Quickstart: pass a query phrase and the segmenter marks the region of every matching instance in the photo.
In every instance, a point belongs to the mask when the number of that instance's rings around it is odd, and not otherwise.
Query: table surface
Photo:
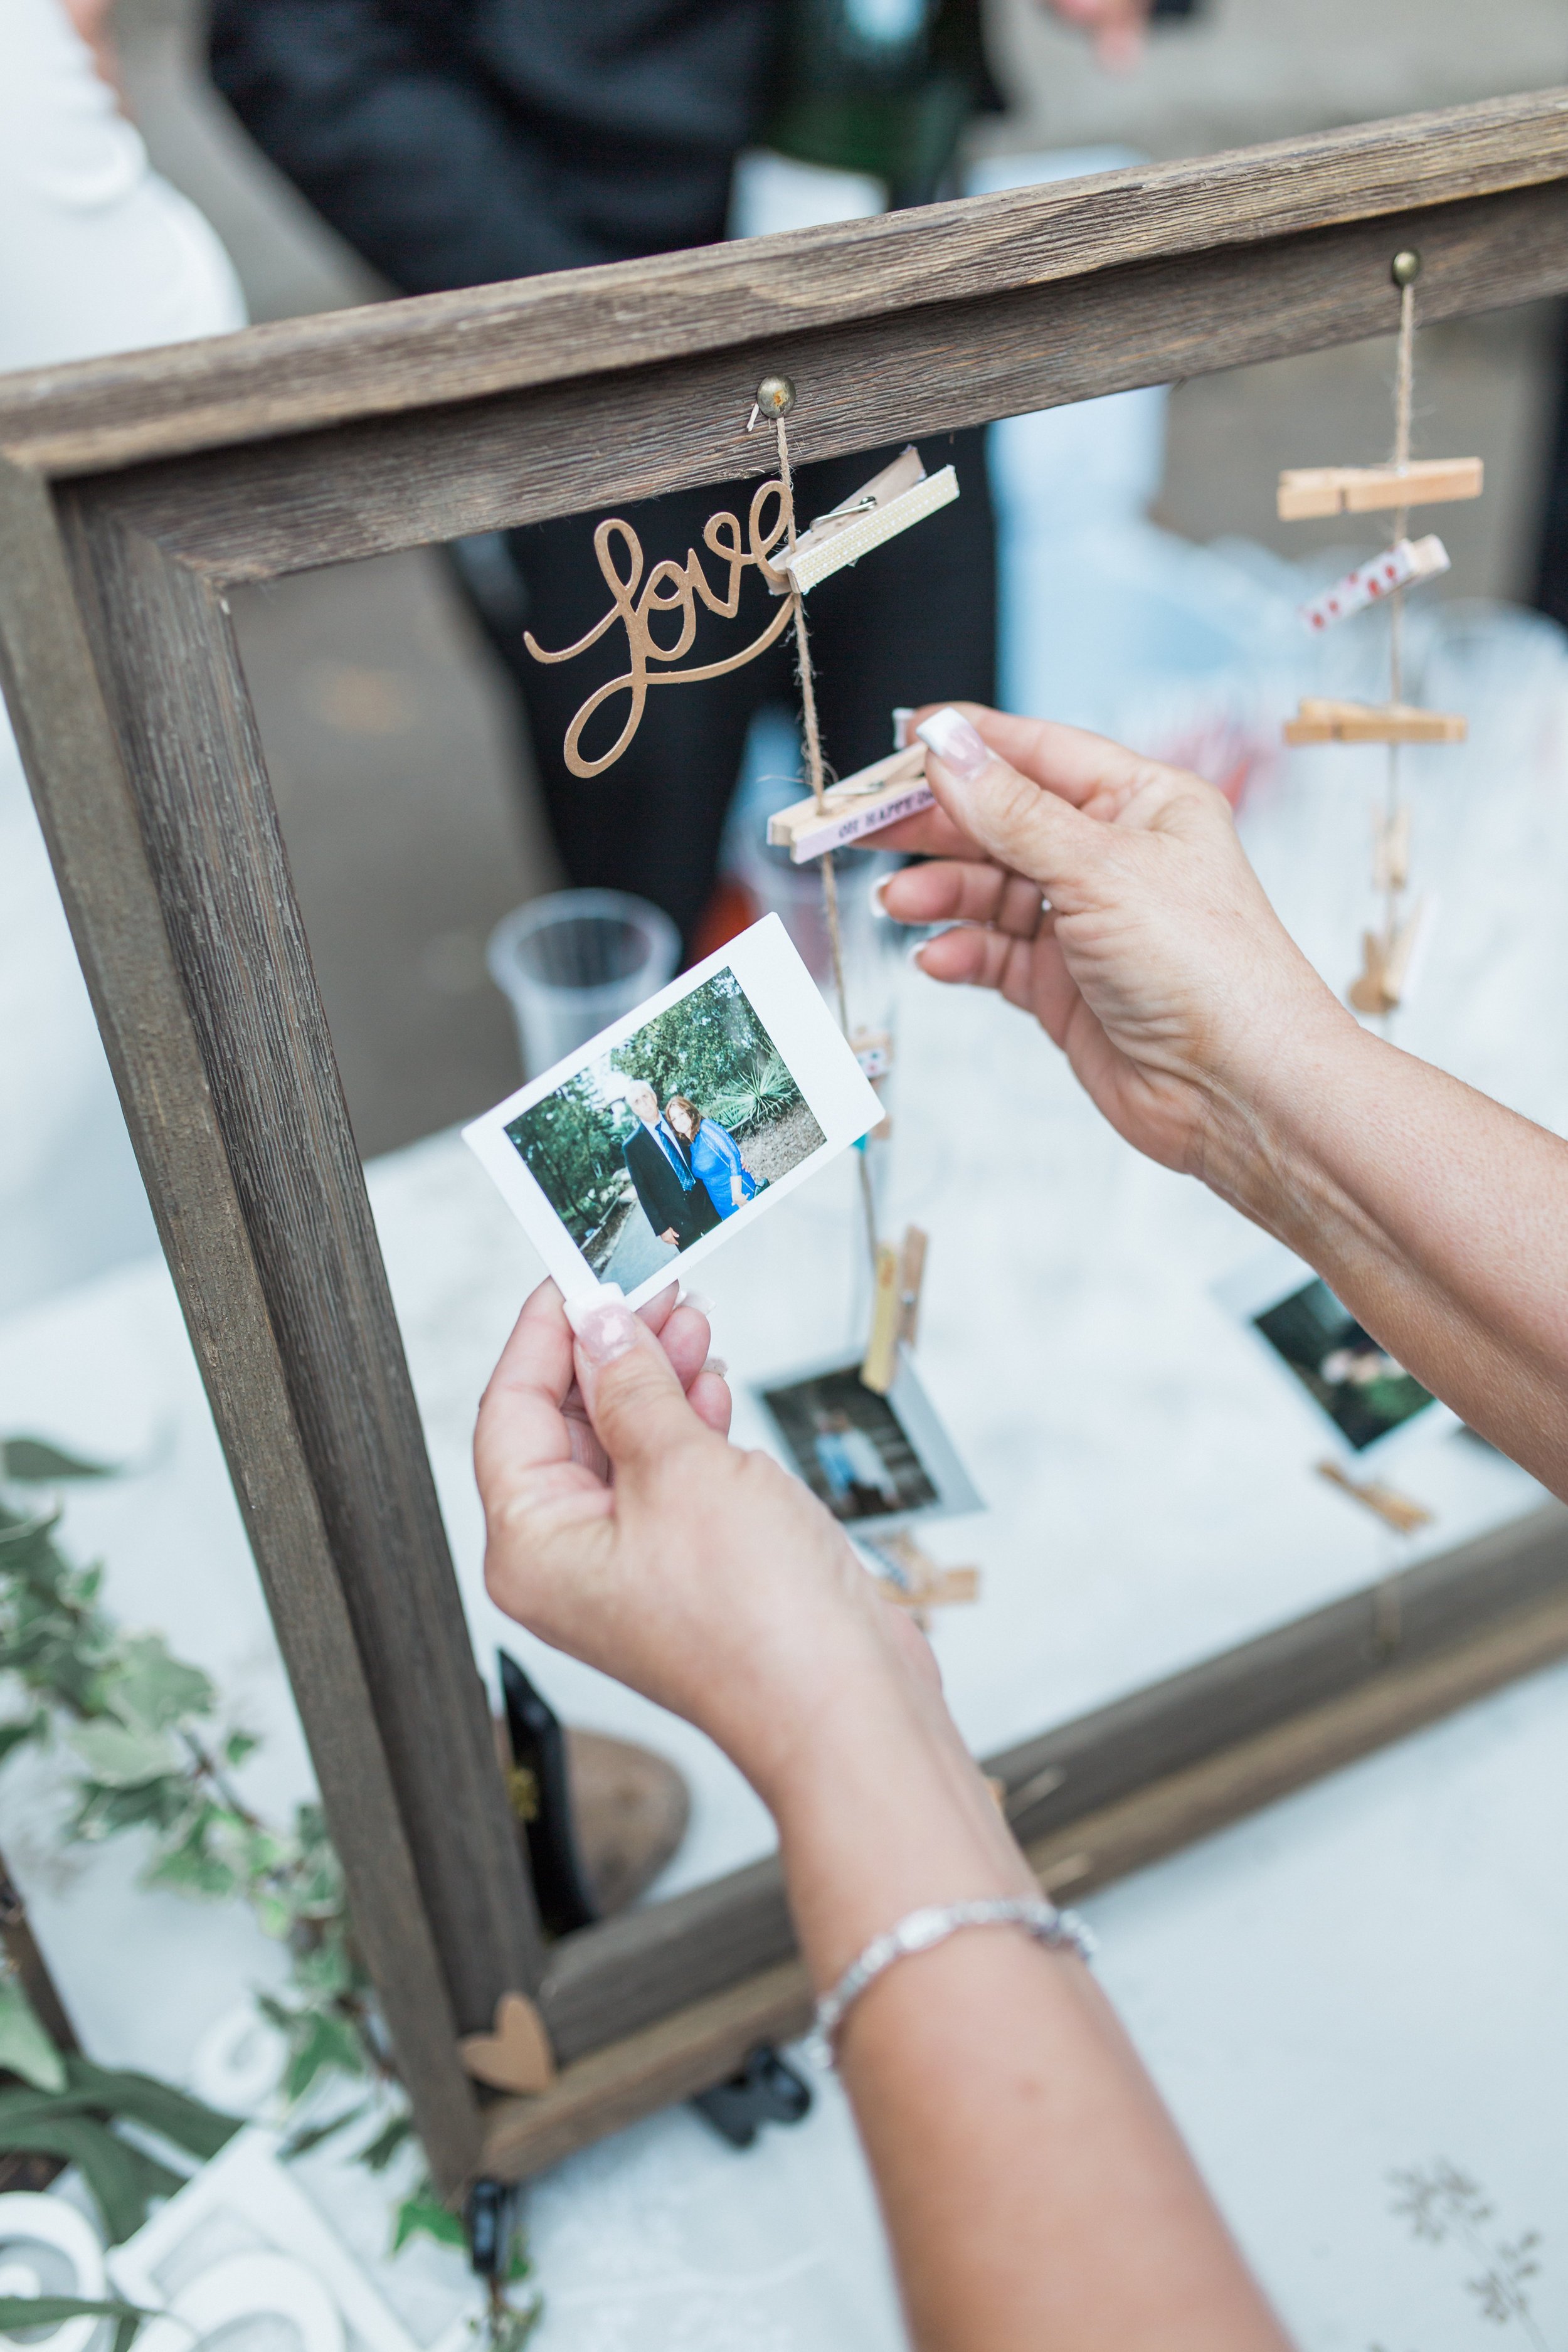
[[[934,1639],[963,1733],[984,1749],[1073,1714],[1533,1507],[1534,1482],[1463,1433],[1411,1437],[1396,1481],[1436,1513],[1419,1539],[1400,1540],[1313,1475],[1326,1435],[1305,1400],[1213,1299],[1210,1286],[1257,1248],[1250,1228],[1194,1185],[1140,1161],[1098,1122],[1037,1032],[993,1001],[943,992],[902,973],[887,1226],[915,1218],[932,1232],[918,1369],[988,1508],[921,1535],[941,1560],[983,1568],[979,1605],[944,1613]],[[1303,2345],[1427,2352],[1476,2340],[1484,2248],[1418,2242],[1391,2210],[1390,2171],[1446,2158],[1486,2185],[1505,2238],[1552,2223],[1568,2191],[1560,2116],[1568,2085],[1559,2000],[1568,1890],[1558,1859],[1568,1730],[1561,1671],[1525,1684],[1092,1900],[1105,1976],[1254,2260]],[[736,2157],[681,2110],[564,2164],[532,2193],[532,2236],[551,2305],[542,2347],[880,2352],[902,2340],[871,2200],[842,2099],[826,2082],[810,2121]],[[65,1536],[78,1557],[103,1556],[110,1607],[203,1664],[266,1745],[246,1769],[255,1802],[277,1810],[310,1787],[307,1759],[166,1273],[146,1263],[58,1298],[0,1328],[0,1425],[128,1464],[117,1481],[71,1491]],[[1568,1034],[1562,1024],[1565,667],[1560,646],[1489,623],[1431,653],[1426,698],[1471,711],[1470,746],[1412,758],[1425,875],[1444,898],[1442,941],[1402,1039],[1560,1131],[1568,1120]],[[440,1136],[374,1167],[370,1185],[478,1654],[487,1672],[504,1640],[569,1720],[642,1738],[679,1762],[693,1787],[693,1826],[660,1891],[698,1883],[766,1849],[769,1823],[737,1776],[696,1733],[509,1627],[485,1600],[468,1446],[477,1395],[538,1262],[458,1139]],[[184,2074],[198,2035],[279,1962],[243,1915],[137,1890],[129,1844],[62,1864],[50,1852],[50,1768],[10,1767],[1,1837],[85,2039],[98,2055]],[[852,1166],[840,1163],[703,1265],[746,1442],[768,1437],[746,1383],[852,1346],[864,1326]],[[1363,847],[1376,754],[1325,752],[1258,782],[1243,820],[1250,846],[1287,921],[1338,985],[1367,908]],[[455,2265],[424,2252],[401,2258],[383,2284],[426,2343],[463,2298]],[[384,2194],[321,2160],[310,2184],[368,2261],[385,2230]],[[1548,2241],[1535,2302],[1546,2339],[1568,2334],[1568,2263]]]

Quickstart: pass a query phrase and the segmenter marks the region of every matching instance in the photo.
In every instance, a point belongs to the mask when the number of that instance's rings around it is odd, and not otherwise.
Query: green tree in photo
[[[679,1003],[656,1014],[607,1055],[590,1064],[508,1125],[507,1131],[578,1248],[588,1255],[621,1201],[631,1196],[623,1148],[637,1121],[624,1097],[626,1085],[639,1079],[650,1085],[662,1106],[676,1092],[684,1093],[741,1140],[788,1115],[805,1101],[793,1076],[733,972],[725,968]]]

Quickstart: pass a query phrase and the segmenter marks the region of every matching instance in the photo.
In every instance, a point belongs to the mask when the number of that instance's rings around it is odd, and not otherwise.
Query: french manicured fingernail
[[[587,1362],[601,1368],[631,1349],[637,1342],[637,1321],[616,1286],[605,1286],[595,1297],[566,1303],[566,1315]]]
[[[702,1372],[713,1374],[721,1378],[726,1377],[729,1370],[728,1361],[721,1357],[710,1355],[706,1360],[701,1368]]]
[[[678,1302],[679,1306],[692,1308],[710,1318],[713,1311],[713,1302],[707,1295],[697,1289],[683,1289]]]
[[[949,707],[935,713],[916,730],[921,740],[963,782],[973,781],[990,762],[993,756],[977,731],[958,711]]]
[[[873,915],[890,919],[885,902],[884,893],[889,883],[894,877],[890,873],[875,877],[870,886],[869,892],[869,904]]]

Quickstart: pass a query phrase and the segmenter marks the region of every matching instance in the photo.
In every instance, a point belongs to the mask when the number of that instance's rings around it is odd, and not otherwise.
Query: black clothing
[[[404,292],[429,291],[676,249],[722,236],[733,156],[757,131],[769,104],[775,38],[792,12],[783,0],[213,0],[214,79],[258,143],[336,228]],[[592,688],[624,666],[621,629],[574,663],[542,667],[521,645],[525,625],[546,648],[573,643],[610,601],[592,551],[594,516],[581,514],[481,543],[493,560],[486,592],[472,550],[459,577],[522,695],[553,831],[573,885],[629,889],[664,907],[688,945],[712,887],[719,843],[752,715],[766,702],[796,702],[787,643],[722,680],[653,692],[632,749],[599,779],[574,778],[561,754],[567,724]],[[809,612],[826,757],[844,775],[889,751],[893,704],[994,698],[995,546],[980,434],[924,445],[931,469],[952,458],[963,486],[962,500],[812,592]],[[702,522],[719,506],[744,512],[750,488],[730,485],[617,509],[639,530],[647,565],[702,545]],[[858,486],[893,453],[875,451],[801,470],[796,498],[803,524]],[[693,662],[732,653],[756,632],[770,607],[753,577],[734,624],[701,613]],[[503,547],[521,582],[508,581]]]
[[[685,1190],[658,1136],[640,1121],[624,1146],[624,1157],[641,1208],[656,1237],[672,1229],[681,1250],[721,1222],[703,1185],[694,1181],[690,1189]]]
[[[795,707],[792,632],[750,665],[720,679],[651,690],[638,734],[616,765],[588,782],[569,772],[561,750],[570,719],[596,686],[626,670],[626,635],[619,626],[574,662],[542,667],[525,650],[521,624],[487,616],[487,627],[528,702],[539,775],[563,862],[575,886],[629,888],[665,908],[689,941],[710,893],[721,836],[752,714],[768,702]],[[848,774],[891,750],[890,709],[930,700],[994,701],[995,545],[981,431],[921,444],[931,471],[952,460],[963,488],[959,500],[812,590],[807,605],[824,751],[840,774]],[[574,643],[610,604],[585,517],[527,526],[509,538],[528,592],[528,625],[547,649]],[[750,484],[676,493],[617,509],[639,534],[646,565],[702,547],[702,523],[719,507],[745,517]],[[838,503],[898,452],[889,448],[801,468],[795,481],[802,522]],[[689,664],[732,652],[757,634],[774,607],[755,574],[746,575],[738,618],[723,622],[701,611]],[[599,711],[584,741],[590,757],[608,748],[626,717],[624,696]]]
[[[767,91],[775,0],[213,0],[209,51],[214,81],[260,147],[347,240],[405,294],[434,291],[683,248],[722,237],[733,157],[754,133]]]

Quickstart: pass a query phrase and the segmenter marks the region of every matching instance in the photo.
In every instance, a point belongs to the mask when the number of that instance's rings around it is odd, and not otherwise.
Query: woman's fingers
[[[668,1355],[619,1299],[598,1302],[575,1317],[578,1382],[596,1433],[617,1475],[654,1471],[667,1463],[672,1454],[699,1437],[701,1429]]]
[[[719,1371],[704,1370],[698,1374],[687,1391],[688,1402],[701,1422],[721,1437],[728,1437],[732,1413],[732,1398],[727,1381]]]
[[[545,1489],[557,1497],[569,1491],[591,1492],[599,1483],[582,1458],[577,1432],[564,1409],[574,1381],[572,1338],[557,1286],[547,1280],[526,1300],[481,1402],[475,1434],[475,1472],[488,1508],[498,1502],[510,1507]]]
[[[1085,730],[995,710],[986,706],[960,704],[949,706],[930,706],[916,712],[914,724],[921,728],[942,708],[954,708],[978,733],[994,756],[1050,793],[1078,809],[1108,797],[1127,796],[1157,776],[1174,772],[1116,742]]]
[[[1042,912],[1042,896],[1039,886],[993,863],[970,860],[938,862],[903,869],[887,879],[881,892],[883,908],[896,919],[910,925],[951,920],[994,925],[1017,937],[1032,938],[1038,929]]]
[[[688,1392],[709,1356],[712,1332],[706,1314],[685,1302],[671,1310],[658,1332],[659,1342],[681,1385]]]
[[[1031,943],[1010,938],[999,931],[976,928],[951,930],[926,943],[918,950],[917,962],[930,977],[952,984],[964,984],[995,991],[1021,1008],[1031,1006]]]

